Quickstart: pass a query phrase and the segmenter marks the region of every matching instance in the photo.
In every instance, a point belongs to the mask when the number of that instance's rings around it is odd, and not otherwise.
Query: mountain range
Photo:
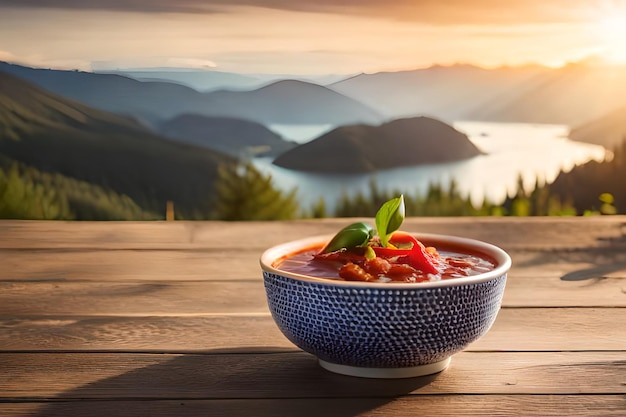
[[[209,70],[196,70],[184,68],[147,68],[143,69],[111,70],[93,71],[100,74],[111,74],[146,82],[167,82],[179,84],[202,92],[217,90],[226,88],[236,90],[246,90],[258,88],[267,83],[266,81],[258,77],[219,71]]]
[[[571,64],[564,67],[542,72],[527,81],[490,104],[476,109],[471,115],[472,119],[495,120],[503,122],[517,122],[561,124],[577,127],[599,118],[626,105],[626,97],[623,93],[626,89],[626,67],[589,65],[583,64]]]
[[[328,87],[377,109],[387,118],[405,117],[409,115],[428,115],[449,122],[464,120],[500,122],[563,124],[570,126],[579,126],[626,105],[626,97],[622,93],[626,88],[626,67],[604,66],[573,63],[561,68],[550,68],[539,66],[511,67],[488,69],[468,65],[436,66],[418,70],[364,74],[331,84]]]
[[[156,124],[180,115],[190,113],[213,117],[229,117],[245,119],[265,124],[324,124],[379,123],[383,118],[378,112],[355,100],[320,85],[294,80],[282,80],[251,91],[239,91],[221,90],[204,93],[182,85],[168,82],[144,82],[114,74],[100,74],[78,71],[38,69],[0,62],[0,72],[9,73],[29,81],[49,91],[105,111],[132,116],[148,124]]]
[[[385,117],[390,119],[418,115],[424,115],[438,118],[449,123],[459,120],[471,119],[473,113],[484,106],[497,102],[500,96],[509,91],[514,91],[526,82],[544,71],[543,67],[532,66],[512,69],[506,68],[490,70],[469,65],[457,65],[453,66],[436,66],[416,70],[362,74],[331,84],[329,88],[356,99],[382,111]]]
[[[172,82],[186,86],[202,92],[213,91],[223,89],[238,91],[242,91],[256,89],[279,80],[292,79],[323,85],[327,85],[338,80],[346,79],[346,75],[338,74],[308,75],[280,74],[241,74],[218,71],[214,69],[162,67],[152,68],[108,69],[98,69],[93,72],[104,74],[116,74],[142,81]]]
[[[30,81],[50,91],[102,110],[129,115],[149,124],[156,124],[180,115],[192,113],[210,117],[240,118],[264,124],[329,124],[335,126],[364,123],[373,125],[399,118],[429,116],[449,123],[461,120],[561,124],[576,127],[597,119],[626,105],[626,98],[621,92],[626,90],[626,67],[594,65],[586,63],[573,63],[561,68],[550,68],[541,66],[507,67],[488,69],[467,65],[435,66],[416,70],[356,75],[324,85],[290,79],[275,80],[259,87],[258,78],[243,75],[206,71],[201,74],[208,83],[212,83],[212,91],[202,92],[174,82],[156,81],[147,82],[116,74],[40,69],[0,62],[0,69]],[[153,80],[162,80],[185,72],[155,72]],[[151,76],[149,72],[131,73],[141,80]],[[239,85],[235,90],[220,89],[219,85]],[[242,88],[247,82],[252,86],[248,89]]]

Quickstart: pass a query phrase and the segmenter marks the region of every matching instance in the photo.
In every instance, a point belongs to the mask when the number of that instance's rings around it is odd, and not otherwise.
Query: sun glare
[[[617,63],[626,64],[626,16],[613,16],[600,20],[598,25],[599,32],[604,50],[603,56],[609,61]]]

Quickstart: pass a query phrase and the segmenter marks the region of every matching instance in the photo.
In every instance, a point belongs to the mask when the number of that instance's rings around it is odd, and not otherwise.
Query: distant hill
[[[294,80],[281,80],[264,87],[249,92],[223,91],[218,91],[207,94],[211,102],[202,114],[209,114],[225,117],[237,117],[266,123],[289,124],[330,124],[337,125],[357,123],[379,123],[384,119],[378,112],[354,100],[320,85]]]
[[[120,75],[140,81],[157,81],[178,83],[202,92],[213,91],[223,89],[243,91],[255,89],[279,80],[292,79],[323,85],[347,78],[348,76],[344,74],[300,75],[286,74],[246,74],[225,72],[212,69],[186,68],[155,67],[151,68],[119,69],[113,70],[95,69],[95,73]]]
[[[441,121],[425,117],[418,117],[396,120],[379,126],[359,125],[344,126],[335,129],[308,143],[299,146],[275,158],[274,164],[285,168],[306,171],[337,173],[362,173],[404,166],[455,161],[470,158],[481,154],[480,150],[469,140],[467,136]]]
[[[604,66],[580,64],[571,64],[565,67],[541,72],[521,84],[514,86],[491,102],[481,107],[477,107],[468,116],[473,119],[494,121],[561,124],[579,126],[603,116],[626,105],[626,67]]]
[[[44,90],[16,77],[0,72],[0,153],[11,159],[45,172],[55,173],[102,186],[129,196],[144,209],[161,213],[167,200],[174,201],[179,212],[188,217],[199,216],[208,213],[208,199],[212,194],[214,181],[217,177],[217,167],[220,162],[229,162],[233,159],[220,153],[162,138],[152,133],[132,119],[94,109]]]
[[[556,69],[538,66],[510,67],[487,69],[467,65],[437,66],[417,70],[363,74],[329,85],[332,89],[362,102],[382,112],[386,117],[393,118],[421,115],[429,115],[448,122],[463,120],[559,124],[577,126],[595,119],[626,105],[626,67],[591,65],[584,63],[573,63],[565,67]]]
[[[95,71],[96,73],[105,74],[115,74],[141,81],[155,82],[167,82],[180,84],[202,92],[217,90],[226,88],[240,90],[246,90],[260,87],[265,81],[257,77],[225,72],[210,70],[198,70],[182,68],[151,68],[149,69],[135,69],[108,71]]]
[[[78,101],[89,106],[117,114],[130,115],[147,123],[166,118],[170,118],[182,113],[189,112],[196,108],[201,108],[205,98],[202,93],[187,87],[167,82],[142,82],[118,75],[106,74],[96,74],[88,72],[42,69],[37,69],[0,62],[0,71],[17,76],[55,94]]]
[[[546,68],[534,66],[511,68],[488,69],[467,65],[455,65],[453,66],[436,66],[416,70],[363,74],[331,84],[329,88],[356,99],[380,111],[388,118],[401,118],[422,115],[432,116],[448,122],[468,119],[474,110],[498,101],[499,96],[514,89],[547,70]]]
[[[260,156],[277,155],[297,145],[292,142],[285,141],[278,135],[261,124],[241,119],[203,116],[194,114],[185,114],[162,123],[158,125],[158,130],[161,135],[192,144],[219,151],[236,157],[247,156]]]
[[[573,128],[569,134],[569,138],[576,141],[591,143],[603,146],[608,149],[613,149],[623,143],[626,138],[626,106],[614,111],[606,115],[583,125]]]
[[[216,117],[227,117],[247,119],[265,124],[330,124],[337,125],[351,123],[379,123],[383,118],[378,112],[354,100],[320,85],[291,80],[280,81],[252,91],[231,91],[225,90],[203,93],[178,84],[166,82],[142,82],[115,74],[95,74],[90,72],[37,69],[0,62],[0,72],[7,72],[34,83],[45,89],[65,97],[70,98],[99,109],[120,114],[132,115],[150,125],[187,113]]]

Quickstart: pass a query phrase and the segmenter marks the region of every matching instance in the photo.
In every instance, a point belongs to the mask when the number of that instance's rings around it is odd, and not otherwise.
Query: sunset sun
[[[598,23],[598,31],[604,50],[603,55],[607,60],[615,63],[626,64],[626,15],[616,15],[601,19]]]

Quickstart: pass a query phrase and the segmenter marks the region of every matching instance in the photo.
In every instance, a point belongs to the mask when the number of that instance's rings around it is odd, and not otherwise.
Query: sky
[[[492,67],[538,64],[556,67],[572,62],[592,58],[617,64],[626,64],[626,0],[259,0],[0,0],[0,60],[38,67],[93,71],[119,69],[159,67],[191,68],[252,74],[347,74],[405,70],[458,63]]]

